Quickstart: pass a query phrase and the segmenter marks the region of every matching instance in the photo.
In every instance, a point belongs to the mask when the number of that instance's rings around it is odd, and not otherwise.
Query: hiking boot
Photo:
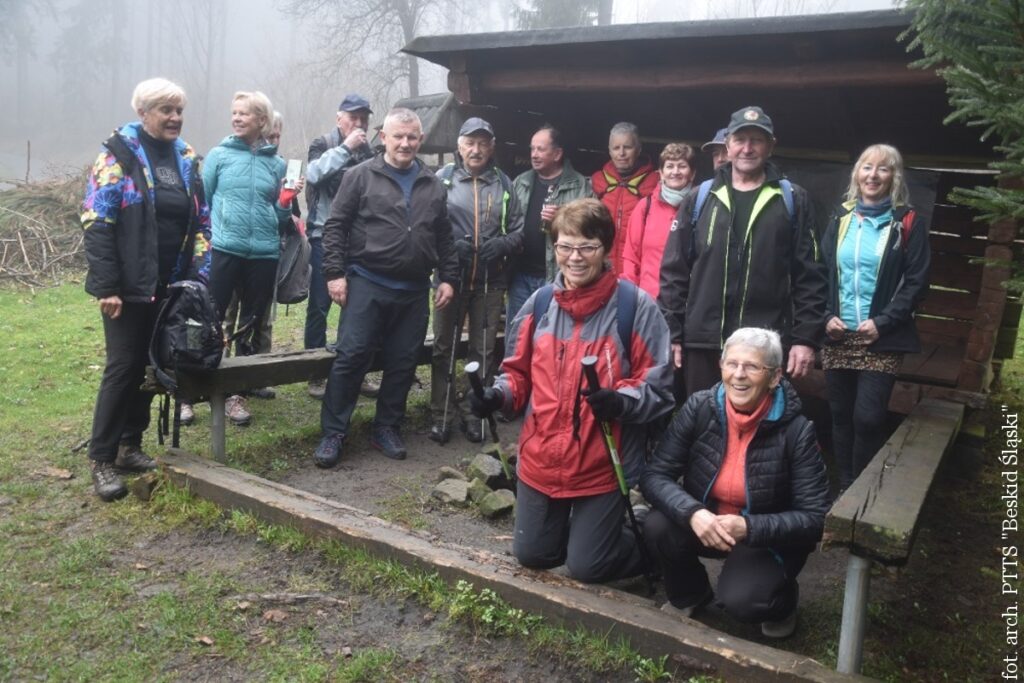
[[[317,467],[328,469],[334,467],[340,460],[342,448],[345,436],[340,434],[326,435],[321,440],[313,455],[314,463]]]
[[[193,406],[191,403],[181,403],[179,423],[183,426],[189,426],[194,423],[195,417]]]
[[[370,398],[375,398],[378,396],[380,389],[380,384],[365,378],[360,387],[360,394],[365,397]]]
[[[135,473],[140,473],[156,469],[157,465],[154,459],[144,453],[139,445],[133,445],[121,444],[118,449],[118,453],[114,462],[114,466],[118,469],[123,471]]]
[[[91,474],[95,493],[105,502],[110,502],[123,497],[127,494],[127,489],[112,462],[101,462],[93,461],[91,465]]]
[[[670,602],[665,602],[660,608],[662,612],[680,617],[691,618],[713,600],[713,592],[709,586],[706,591],[697,602],[691,605],[681,608],[675,606]]]
[[[381,451],[386,457],[397,460],[404,460],[407,455],[407,451],[398,431],[395,427],[389,426],[374,426],[370,441],[371,445]]]
[[[276,390],[272,387],[265,387],[256,389],[251,392],[252,396],[262,399],[272,399],[276,398]]]
[[[797,611],[795,607],[790,614],[782,620],[776,621],[766,621],[761,623],[761,630],[763,635],[768,638],[779,639],[786,638],[792,635],[795,631],[797,623]]]
[[[244,398],[238,394],[227,397],[225,404],[225,414],[232,423],[238,426],[245,426],[251,423],[251,415],[246,408]]]
[[[443,445],[450,440],[451,432],[451,424],[446,425],[442,423],[436,423],[431,428],[428,436],[431,440]]]
[[[762,634],[766,637],[776,639],[786,638],[792,635],[796,629],[797,621],[797,607],[799,600],[799,585],[795,583],[794,607],[790,614],[778,621],[766,621],[761,623],[761,628]]]
[[[320,400],[322,400],[325,394],[326,388],[326,379],[322,380],[310,380],[308,384],[308,394],[313,398]]]
[[[484,439],[481,421],[476,419],[467,420],[462,422],[462,430],[467,440],[473,443],[481,443]]]

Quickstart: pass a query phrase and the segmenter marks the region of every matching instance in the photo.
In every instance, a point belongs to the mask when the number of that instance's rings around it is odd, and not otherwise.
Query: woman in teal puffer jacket
[[[278,227],[281,220],[289,217],[291,202],[301,188],[283,189],[286,163],[277,153],[277,147],[267,141],[272,125],[272,104],[262,92],[237,92],[233,99],[231,120],[233,132],[207,154],[202,174],[211,211],[212,235],[211,291],[222,320],[235,290],[239,290],[241,308],[240,325],[251,324],[236,342],[236,355],[251,355],[263,324],[262,318],[274,294],[280,245]],[[240,396],[231,396],[225,404],[228,416],[234,424],[248,424],[250,417]]]

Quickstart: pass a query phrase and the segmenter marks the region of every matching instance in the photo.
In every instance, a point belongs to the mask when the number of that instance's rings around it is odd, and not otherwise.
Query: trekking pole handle
[[[601,388],[599,379],[596,368],[598,357],[594,355],[584,357],[581,361],[581,364],[588,383],[589,390],[592,392],[599,390]]]
[[[474,361],[466,364],[464,370],[468,377],[472,390],[477,397],[482,400],[484,391],[481,379],[479,375],[480,367],[480,362]]]

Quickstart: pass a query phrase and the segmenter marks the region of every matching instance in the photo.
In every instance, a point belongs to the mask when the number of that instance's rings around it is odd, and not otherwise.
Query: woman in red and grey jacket
[[[653,300],[638,288],[621,285],[605,261],[614,240],[614,225],[608,209],[595,199],[581,199],[560,208],[552,223],[551,236],[560,272],[545,310],[535,310],[537,299],[545,299],[543,287],[528,300],[512,324],[500,376],[471,407],[481,418],[502,407],[508,416],[526,411],[519,443],[517,506],[513,551],[519,563],[532,568],[551,568],[565,563],[572,577],[585,582],[600,582],[636,575],[644,570],[637,539],[623,524],[626,509],[603,439],[600,421],[610,421],[629,482],[635,483],[643,467],[647,423],[669,412],[673,406],[667,325]],[[597,370],[603,389],[583,395],[582,358],[597,355]],[[633,309],[631,325],[619,325],[618,312]],[[635,306],[620,306],[619,296],[635,295]]]
[[[602,169],[594,173],[591,178],[593,191],[609,210],[614,222],[615,232],[613,245],[607,256],[616,275],[623,273],[623,257],[627,230],[632,215],[638,204],[657,190],[660,175],[648,158],[641,156],[641,143],[637,127],[633,123],[619,122],[612,127],[609,138],[609,160]]]

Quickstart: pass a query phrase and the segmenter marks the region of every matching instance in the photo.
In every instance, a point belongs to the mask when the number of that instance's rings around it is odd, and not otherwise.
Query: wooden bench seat
[[[863,472],[835,503],[826,518],[824,545],[848,547],[850,553],[840,637],[837,669],[844,673],[858,673],[861,665],[871,562],[898,566],[906,563],[910,556],[922,509],[944,455],[951,447],[960,428],[964,413],[963,405],[939,399],[927,398],[917,404]]]

